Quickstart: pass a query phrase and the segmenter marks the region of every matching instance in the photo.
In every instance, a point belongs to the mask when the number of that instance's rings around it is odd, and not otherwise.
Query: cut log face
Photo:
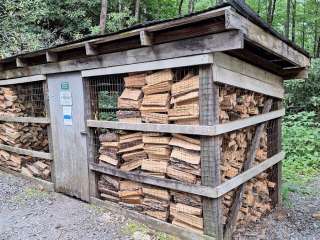
[[[136,74],[124,78],[125,86],[125,87],[130,88],[139,88],[143,87],[146,83],[145,78],[146,78],[146,74]]]
[[[165,70],[159,71],[147,76],[146,78],[146,82],[148,85],[152,85],[164,82],[172,81],[174,76],[172,71],[169,69]]]

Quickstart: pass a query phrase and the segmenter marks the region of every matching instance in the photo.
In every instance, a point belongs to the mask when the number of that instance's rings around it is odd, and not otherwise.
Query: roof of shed
[[[180,17],[163,20],[158,20],[141,23],[142,24],[137,24],[129,28],[124,29],[120,31],[106,34],[102,35],[98,35],[90,36],[77,40],[68,42],[51,47],[31,52],[18,54],[4,59],[0,59],[0,62],[4,62],[7,60],[15,58],[20,56],[25,57],[32,54],[33,55],[57,48],[87,41],[120,34],[137,29],[153,26],[162,23],[164,23],[197,15],[219,9],[225,7],[230,6],[234,8],[236,12],[243,16],[274,36],[283,41],[296,50],[301,53],[308,57],[310,57],[309,53],[305,50],[286,38],[274,29],[263,20],[247,5],[233,0],[228,1],[211,8],[206,9],[206,10],[186,15]]]

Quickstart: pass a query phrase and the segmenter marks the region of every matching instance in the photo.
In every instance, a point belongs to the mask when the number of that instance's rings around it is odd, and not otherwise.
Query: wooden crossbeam
[[[233,205],[232,205],[228,221],[225,228],[224,237],[225,240],[231,240],[234,229],[235,229],[238,216],[242,203],[246,183],[245,183],[240,186],[240,187],[236,193],[236,196]],[[248,150],[246,161],[244,162],[243,171],[247,171],[251,168],[256,156],[256,152],[260,144],[260,142],[263,132],[264,126],[265,128],[265,123],[262,123],[257,126],[254,137],[251,144],[249,151]],[[263,113],[268,113],[271,109],[273,101],[272,99],[268,99],[265,104],[263,109]]]
[[[26,149],[24,149],[16,147],[9,146],[4,144],[0,144],[0,149],[3,150],[16,153],[18,154],[25,155],[38,158],[50,160],[53,160],[52,154],[50,153],[43,152]]]

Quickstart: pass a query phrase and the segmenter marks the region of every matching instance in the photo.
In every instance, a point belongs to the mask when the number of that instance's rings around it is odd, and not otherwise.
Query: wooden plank
[[[14,147],[2,144],[0,144],[0,149],[3,150],[16,153],[18,154],[30,156],[43,159],[52,160],[53,160],[51,153],[42,152],[38,151],[31,150],[19,148],[18,147]]]
[[[163,124],[139,123],[127,123],[111,121],[87,120],[87,126],[90,127],[99,128],[116,129],[123,130],[140,131],[151,132],[172,133],[189,134],[203,136],[215,136],[219,135],[239,129],[254,125],[284,116],[285,112],[285,109],[280,109],[272,112],[258,115],[247,118],[221,124],[210,126],[198,125],[185,125]]]
[[[87,120],[87,126],[89,127],[106,128],[124,130],[140,131],[149,132],[173,133],[189,134],[198,135],[215,135],[214,127],[208,126],[185,125],[163,124],[140,123],[127,123],[112,121]]]
[[[187,229],[167,223],[145,215],[121,207],[117,204],[109,201],[103,201],[92,196],[90,202],[93,204],[106,209],[115,213],[121,214],[132,219],[144,224],[153,229],[173,235],[182,239],[189,240],[215,240],[215,238],[205,235],[201,235],[192,231],[188,231]]]
[[[217,66],[248,77],[253,78],[262,82],[264,82],[276,87],[283,88],[283,81],[282,77],[269,72],[244,61],[243,61],[238,58],[225,54],[221,52],[218,52],[213,54],[213,60],[215,65]]]
[[[46,61],[49,63],[57,62],[58,60],[58,55],[55,53],[50,51],[46,51]]]
[[[233,203],[231,207],[229,217],[225,227],[225,233],[224,231],[225,238],[223,239],[232,239],[232,235],[236,227],[239,212],[242,205],[243,198],[245,190],[245,183],[240,186],[240,188],[236,191],[236,195]],[[256,153],[258,148],[259,148],[263,131],[265,127],[265,123],[260,123],[256,128],[255,133],[248,151],[247,153],[247,157],[244,163],[243,167],[243,171],[245,171],[249,170],[252,166],[256,157]],[[264,103],[263,113],[265,113],[269,112],[272,106],[273,100],[274,99],[269,99]]]
[[[152,39],[153,41],[152,37],[153,39],[152,33],[148,32],[144,30],[143,30],[141,31],[140,32],[140,41],[142,46],[151,46],[152,44]]]
[[[272,111],[268,113],[263,113],[258,115],[243,119],[233,121],[217,125],[216,124],[215,130],[215,134],[218,135],[233,131],[239,129],[255,125],[260,123],[279,118],[285,115],[285,109],[282,109],[278,110]]]
[[[203,54],[199,55],[191,56],[176,58],[168,59],[148,62],[132,64],[128,65],[117,66],[105,68],[95,69],[82,71],[82,77],[87,77],[107,75],[126,73],[133,72],[140,72],[147,71],[164,69],[181,67],[190,66],[194,66],[208,64],[212,63],[213,59],[212,54]]]
[[[255,92],[264,94],[270,96],[282,99],[284,98],[284,88],[283,86],[279,87],[274,86],[268,83],[260,81],[254,78],[246,76],[236,72],[220,67],[215,67],[216,75],[220,77],[215,78],[215,82],[221,83],[237,87],[244,89],[250,90]]]
[[[185,184],[181,182],[173,180],[167,179],[163,179],[133,172],[125,172],[116,168],[107,166],[103,166],[95,163],[91,163],[89,167],[92,171],[98,172],[118,177],[137,182],[142,183],[149,184],[155,186],[162,187],[178,191],[186,192],[194,194],[211,198],[215,198],[217,196],[214,188],[205,186],[189,184]]]
[[[11,122],[28,123],[33,123],[46,124],[50,124],[50,120],[49,118],[35,117],[17,117],[11,116],[4,114],[0,114],[0,121]]]
[[[37,185],[38,187],[39,185],[42,186],[46,191],[50,192],[54,192],[54,183],[50,182],[37,178],[28,176],[23,174],[19,172],[14,171],[0,166],[0,171],[7,173],[17,177],[20,177],[29,181],[33,184]],[[1,172],[0,173],[1,175]]]
[[[165,43],[152,46],[135,49],[96,56],[88,57],[81,59],[62,61],[58,63],[54,63],[32,66],[22,69],[16,69],[4,71],[0,73],[0,79],[5,79],[40,74],[49,74],[76,71],[81,71],[87,69],[99,68],[124,65],[173,58],[210,53],[235,49],[242,49],[244,45],[244,41],[243,34],[237,30],[224,32],[198,37]],[[200,47],[194,47],[196,46],[202,46]]]
[[[232,190],[236,188],[242,184],[248,181],[266,170],[280,162],[284,159],[285,155],[283,151],[251,168],[246,171],[227,181],[223,183],[215,188],[217,191],[219,197],[222,196]]]
[[[0,86],[2,86],[14,84],[28,83],[29,82],[42,81],[46,80],[46,76],[44,75],[35,75],[33,76],[24,77],[18,78],[14,78],[6,80],[0,80]]]
[[[213,126],[219,124],[219,87],[214,84],[212,66],[210,65],[200,67],[199,77],[200,81],[199,87],[200,105],[200,124],[202,125]],[[221,182],[220,172],[221,152],[221,139],[218,135],[214,137],[201,137],[201,181],[203,186],[208,186],[213,187],[218,186]],[[223,217],[221,199],[219,198],[213,199],[203,198],[203,211],[204,233],[207,235],[213,236],[220,240],[223,238],[223,226],[222,221]]]
[[[23,68],[27,66],[26,61],[19,57],[16,57],[16,67],[19,68]]]
[[[96,49],[93,44],[92,44],[88,42],[86,42],[85,45],[85,51],[87,56],[93,56],[98,55],[98,53]]]
[[[308,67],[310,64],[310,59],[303,54],[299,52],[281,40],[269,33],[264,30],[260,27],[253,23],[251,21],[237,13],[232,9],[228,9],[225,13],[226,21],[225,21],[227,29],[238,29],[242,31],[246,35],[246,39],[257,44],[258,46],[262,47],[266,50],[280,57],[285,59],[295,65],[302,67]]]

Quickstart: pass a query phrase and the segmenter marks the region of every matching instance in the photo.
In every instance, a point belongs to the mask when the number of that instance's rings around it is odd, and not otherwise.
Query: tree
[[[136,0],[135,3],[135,17],[137,21],[138,23],[140,19],[140,0]]]
[[[108,4],[107,0],[101,0],[101,5],[100,22],[100,34],[104,34],[105,32],[106,25],[107,11],[107,4]]]
[[[276,0],[269,0],[268,3],[268,8],[267,23],[270,25],[272,25],[274,17],[274,14],[276,6]]]

